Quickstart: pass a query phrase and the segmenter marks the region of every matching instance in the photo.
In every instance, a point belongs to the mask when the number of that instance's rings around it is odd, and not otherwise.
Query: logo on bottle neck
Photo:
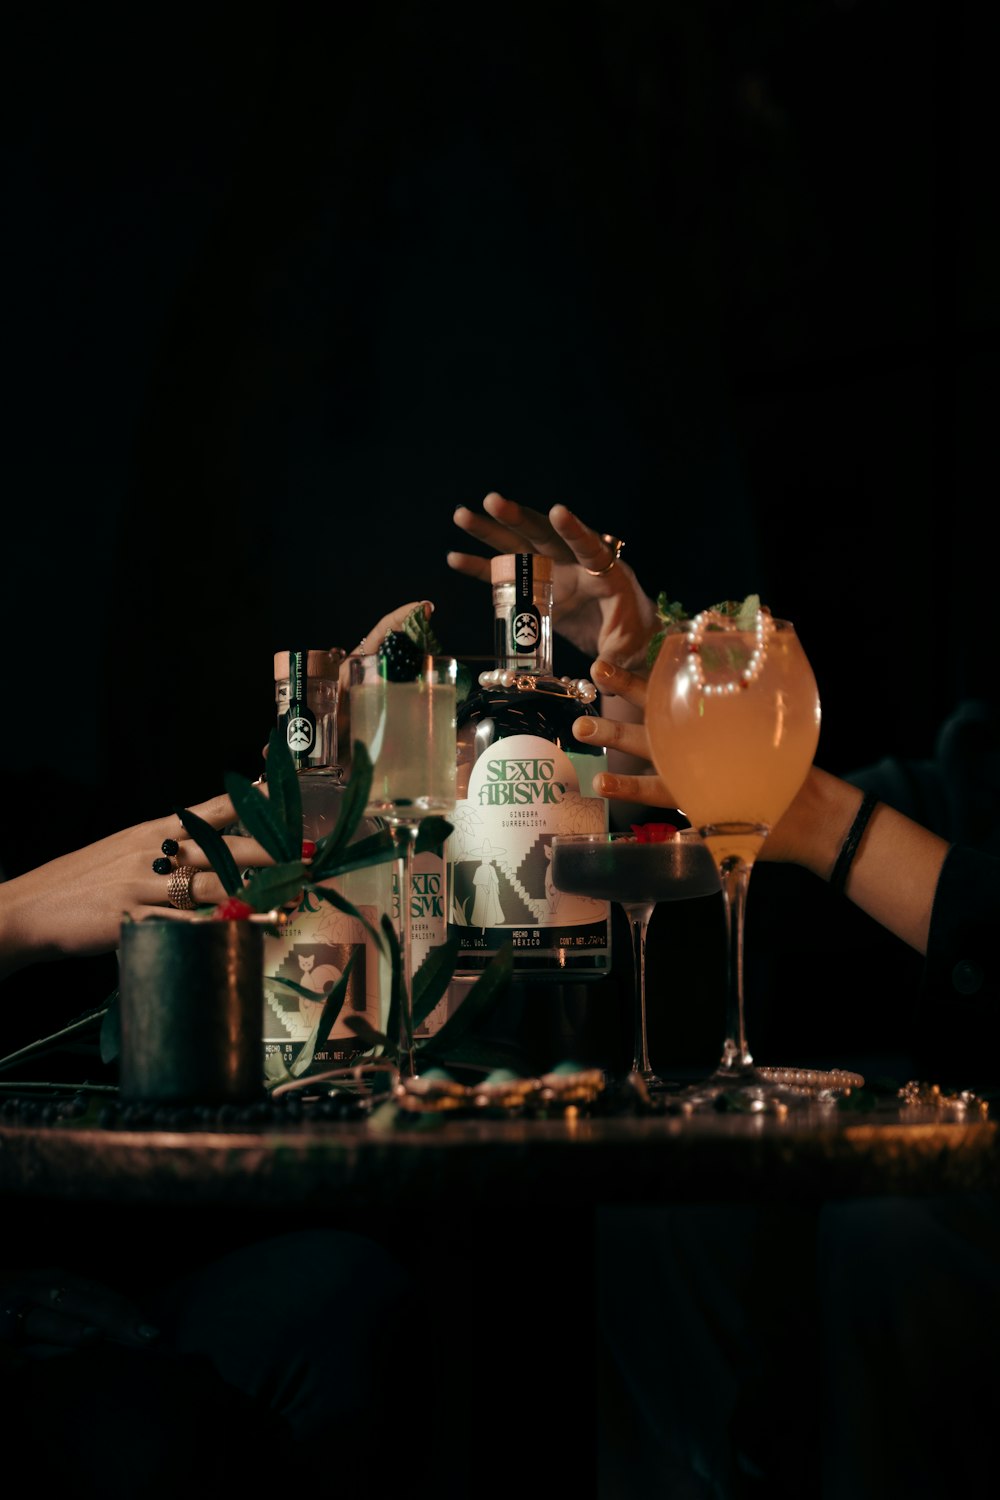
[[[530,655],[534,656],[537,652],[541,636],[541,625],[540,614],[534,602],[534,571],[532,554],[520,554],[517,558],[515,573],[515,601],[510,623],[511,653],[518,656]]]
[[[290,650],[289,655],[289,687],[287,712],[281,717],[287,743],[297,770],[301,770],[308,765],[316,743],[316,719],[308,703],[308,652]]]

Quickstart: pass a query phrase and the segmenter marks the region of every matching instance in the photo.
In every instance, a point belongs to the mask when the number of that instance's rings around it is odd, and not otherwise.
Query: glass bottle
[[[280,932],[266,937],[264,959],[264,1055],[280,1051],[287,1067],[295,1060],[320,1016],[329,989],[338,981],[350,956],[356,955],[343,1008],[325,1047],[316,1051],[308,1072],[324,1071],[358,1062],[368,1050],[344,1023],[348,1015],[363,1015],[375,1029],[385,1030],[391,981],[389,962],[361,922],[307,893]],[[333,650],[283,651],[273,657],[278,728],[283,730],[299,774],[303,812],[303,838],[317,841],[334,828],[347,785],[338,757],[337,715],[340,667],[344,651]],[[384,864],[343,874],[328,882],[356,907],[378,931],[382,914],[392,911],[392,866]],[[361,818],[354,839],[366,838],[381,826],[375,818]],[[315,993],[315,1000],[279,980],[284,978]]]
[[[449,911],[448,886],[450,868],[443,854],[433,851],[424,851],[414,857],[411,887],[411,929],[414,973],[434,949],[447,940]],[[418,1040],[433,1036],[449,1017],[453,1008],[447,993],[425,1018],[415,1026],[414,1035]],[[400,931],[400,916],[398,894],[398,873],[395,863],[392,867],[394,921]]]
[[[495,668],[480,674],[479,687],[459,707],[457,718],[458,796],[447,852],[451,878],[450,935],[460,938],[457,974],[480,973],[505,941],[512,944],[515,979],[545,976],[567,980],[605,977],[611,967],[611,905],[559,892],[551,885],[550,841],[556,833],[608,830],[608,802],[593,793],[593,776],[606,768],[606,749],[576,740],[571,729],[578,716],[595,714],[596,689],[590,681],[556,677],[552,670],[552,561],[531,553],[497,555],[491,561],[495,630]]]

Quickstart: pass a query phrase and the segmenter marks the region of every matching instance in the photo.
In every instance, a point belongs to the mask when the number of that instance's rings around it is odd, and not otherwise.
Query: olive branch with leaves
[[[317,841],[311,859],[302,858],[302,802],[298,773],[284,737],[276,727],[270,733],[267,755],[267,791],[238,773],[228,773],[223,781],[241,825],[276,863],[257,870],[245,883],[223,835],[189,809],[177,810],[184,828],[202,850],[226,890],[258,914],[274,912],[307,894],[360,921],[390,962],[391,990],[384,1032],[374,1028],[364,1016],[347,1016],[344,1025],[387,1066],[398,1064],[404,981],[399,940],[390,914],[382,913],[377,929],[330,881],[359,869],[393,861],[398,857],[390,831],[384,827],[364,838],[355,837],[368,803],[373,771],[368,750],[361,740],[354,743],[352,769],[333,829]],[[507,988],[513,970],[509,943],[497,954],[444,1025],[432,1037],[408,1038],[423,1068],[448,1064],[483,1066],[505,1061],[494,1048],[484,1048],[472,1034],[476,1025]],[[329,993],[316,1025],[290,1068],[277,1053],[267,1057],[264,1082],[271,1089],[307,1074],[317,1050],[325,1046],[342,1011],[354,960],[353,956]],[[459,940],[453,937],[431,951],[413,976],[410,1012],[414,1032],[442,999],[453,977],[459,951]],[[418,825],[414,853],[441,852],[453,826],[441,816],[427,816]],[[291,979],[276,981],[314,1000],[316,995]]]

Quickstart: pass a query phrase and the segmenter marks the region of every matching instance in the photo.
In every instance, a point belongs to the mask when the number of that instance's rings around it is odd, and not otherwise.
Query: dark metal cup
[[[122,924],[119,960],[120,1052],[119,1086],[121,1099],[169,1104],[249,1103],[263,1098],[263,927],[258,923],[234,920],[169,920],[150,918]]]

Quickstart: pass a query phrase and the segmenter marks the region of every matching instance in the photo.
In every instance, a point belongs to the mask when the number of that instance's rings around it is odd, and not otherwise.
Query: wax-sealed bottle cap
[[[491,559],[491,583],[510,583],[515,581],[517,558],[526,554],[498,554]],[[552,577],[552,558],[539,554],[530,554],[532,561],[532,569],[534,580],[544,583],[550,582]]]
[[[307,673],[310,678],[335,678],[339,676],[339,669],[346,656],[343,649],[334,647],[324,650],[309,650],[307,654]],[[288,678],[290,669],[290,653],[288,650],[274,653],[274,680],[278,682]]]

